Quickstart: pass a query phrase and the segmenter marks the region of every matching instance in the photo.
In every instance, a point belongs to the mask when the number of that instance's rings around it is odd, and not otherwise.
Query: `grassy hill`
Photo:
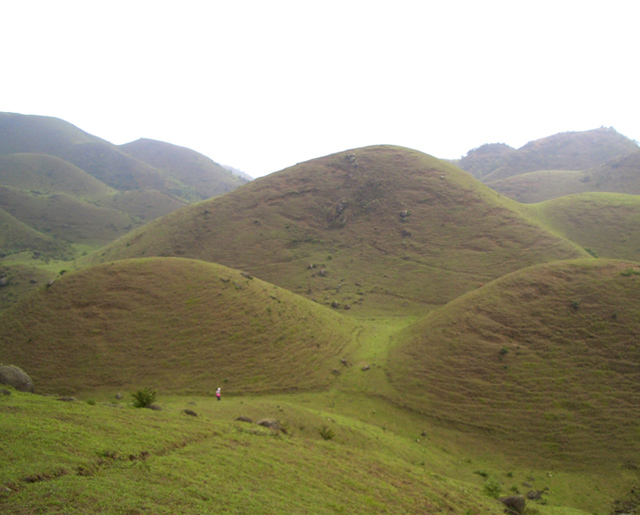
[[[603,165],[584,171],[542,171],[525,173],[487,183],[491,188],[508,197],[520,202],[529,203],[540,202],[568,195],[586,192],[613,192],[636,195],[640,194],[640,151],[636,151],[629,154],[611,160]]]
[[[457,168],[425,154],[400,147],[378,146],[343,152],[304,163],[253,182],[223,196],[177,211],[114,242],[91,258],[92,262],[144,256],[181,256],[213,262],[245,270],[265,280],[322,303],[365,313],[413,314],[441,304],[515,269],[541,262],[589,255],[580,248],[548,231],[513,202],[505,199]]]
[[[102,207],[70,195],[58,193],[49,195],[38,192],[29,192],[0,186],[0,207],[25,224],[42,233],[49,235],[58,241],[88,244],[94,246],[106,244],[137,225],[138,221],[126,213]]]
[[[5,243],[1,253],[12,257],[18,252],[30,250],[36,260],[42,255],[45,268],[52,257],[52,248],[65,249],[64,256],[79,255],[115,239],[137,226],[206,197],[232,189],[247,181],[238,179],[206,157],[187,149],[159,142],[132,144],[128,147],[143,154],[145,160],[162,164],[164,168],[158,168],[124,152],[115,145],[85,132],[65,121],[54,118],[0,112],[0,208],[10,216],[11,233],[3,236]],[[37,233],[44,233],[48,242],[47,252],[43,252],[42,237],[36,237]],[[16,221],[25,225],[18,232]],[[24,242],[40,242],[30,247]]]
[[[485,144],[477,148],[471,150],[463,157],[455,162],[456,166],[461,168],[480,180],[487,175],[494,171],[500,162],[504,160],[509,156],[517,152],[515,149],[503,143],[493,143],[491,144]]]
[[[45,234],[39,232],[17,219],[6,211],[0,208],[0,247],[3,258],[17,253],[24,252],[38,253],[53,258],[61,258],[71,253],[71,248],[69,244],[65,242],[57,241]],[[2,188],[0,188],[0,199],[2,199]]]
[[[449,476],[474,466],[455,463],[450,453],[435,445],[418,444],[415,439],[358,420],[357,411],[350,416],[336,415],[308,397],[262,399],[226,397],[220,404],[199,397],[161,398],[163,411],[126,409],[126,402],[60,402],[55,398],[16,393],[0,397],[0,427],[4,443],[0,455],[8,458],[0,470],[0,512],[21,515],[40,512],[51,514],[109,513],[200,514],[228,513],[357,514],[455,513],[478,515],[498,515],[504,512],[501,504],[484,494],[481,477],[471,473],[462,481]],[[287,427],[286,433],[235,420],[239,416],[278,417]],[[334,440],[322,440],[317,429],[328,424],[336,433]],[[578,515],[583,511],[545,511],[546,513]],[[185,407],[198,413],[196,417],[184,415]]]
[[[336,379],[331,370],[340,365],[340,358],[357,325],[344,317],[287,291],[219,265],[183,259],[146,259],[111,263],[64,275],[50,287],[41,289],[26,302],[9,309],[3,317],[3,330],[0,336],[0,355],[3,361],[18,364],[28,370],[40,392],[73,392],[106,388],[129,388],[151,384],[166,391],[207,393],[219,386],[230,392],[307,390],[327,386]]]
[[[553,230],[565,237],[577,243],[591,253],[601,257],[640,261],[640,196],[609,193],[584,193],[559,198],[531,206],[531,211],[536,212],[542,221]]]
[[[0,265],[0,311],[3,311],[9,307],[25,298],[31,291],[42,287],[47,284],[49,280],[53,279],[59,273],[26,264]]]
[[[532,172],[516,175],[503,179],[490,182],[486,184],[499,193],[522,203],[536,203],[568,195],[590,191],[593,187],[589,184],[587,172],[581,171],[553,170],[541,170],[543,171]]]
[[[93,142],[73,146],[60,152],[63,158],[81,168],[94,177],[108,185],[120,191],[140,190],[155,190],[160,191],[170,196],[174,196],[187,202],[198,199],[193,189],[166,175],[159,170],[121,151],[115,146],[109,143]]]
[[[636,151],[611,160],[603,165],[590,170],[587,175],[587,180],[590,187],[590,191],[613,192],[640,195],[640,151]]]
[[[89,200],[94,200],[116,193],[116,191],[79,168],[60,158],[45,154],[12,154],[10,155],[0,156],[0,184],[4,186],[45,195],[63,193]]]
[[[19,153],[29,153],[56,154],[61,149],[77,144],[104,141],[87,133],[67,122],[56,118],[31,115],[25,115],[14,113],[0,113],[0,155]]]
[[[389,377],[396,390],[395,400],[445,424],[482,433],[513,453],[530,455],[533,448],[539,459],[577,467],[606,460],[622,471],[636,468],[640,459],[638,370],[640,358],[637,336],[640,332],[640,265],[636,262],[601,260],[579,260],[540,265],[510,274],[458,299],[406,329],[390,353]]]
[[[252,182],[222,196],[179,209],[128,234],[68,267],[51,264],[48,273],[23,265],[1,266],[0,307],[10,306],[0,316],[0,363],[21,365],[33,378],[37,393],[74,395],[83,402],[62,403],[54,397],[0,392],[0,512],[19,513],[139,513],[422,513],[499,514],[504,510],[491,496],[537,492],[540,502],[528,502],[527,515],[611,514],[614,500],[624,498],[640,485],[638,352],[640,279],[637,197],[617,194],[583,194],[525,206],[502,196],[451,164],[406,148],[375,145],[309,161]],[[79,202],[62,180],[78,169],[59,162],[55,185],[29,178],[30,156],[5,156],[24,167],[26,177],[0,189],[16,210],[35,211],[50,202]],[[150,217],[164,193],[154,190],[118,191],[106,186],[105,195],[82,201],[88,205]],[[159,391],[161,411],[128,409],[129,397],[114,402],[114,395],[149,386]],[[40,235],[0,210],[0,221],[21,237]],[[284,432],[235,420],[239,417],[279,419]],[[616,504],[617,513],[631,513],[639,504]],[[220,385],[224,399],[218,403],[210,395]],[[116,163],[124,152],[108,153]],[[16,303],[26,289],[36,290]],[[46,287],[55,267],[56,281]]]
[[[217,196],[232,190],[248,181],[235,175],[210,159],[190,149],[155,140],[145,139],[140,139],[135,141],[119,146],[122,151],[148,164],[187,185],[193,189],[200,200]]]
[[[528,143],[513,153],[509,153],[505,158],[498,161],[494,170],[484,176],[483,182],[489,182],[524,173],[542,170],[587,170],[604,164],[610,160],[634,152],[638,152],[638,144],[618,133],[612,128],[603,128],[580,132],[569,132],[561,133],[537,140]]]

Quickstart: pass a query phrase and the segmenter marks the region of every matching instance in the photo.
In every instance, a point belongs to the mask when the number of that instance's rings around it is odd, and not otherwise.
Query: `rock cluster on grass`
[[[14,365],[7,365],[3,366],[0,366],[0,384],[3,384],[11,386],[19,391],[32,393],[34,389],[33,383],[30,377],[20,368]]]

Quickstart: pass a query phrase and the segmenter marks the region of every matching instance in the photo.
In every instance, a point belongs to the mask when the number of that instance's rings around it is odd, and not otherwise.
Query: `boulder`
[[[5,384],[11,386],[17,390],[24,392],[34,392],[34,387],[31,378],[23,370],[16,366],[12,365],[7,365],[5,366],[0,366],[0,384]]]
[[[506,508],[505,512],[509,514],[516,515],[521,515],[524,513],[525,507],[526,502],[524,496],[511,496],[498,499],[504,504]]]
[[[258,421],[257,420],[257,424],[274,430],[283,430],[283,429],[278,420],[272,419],[262,419]]]

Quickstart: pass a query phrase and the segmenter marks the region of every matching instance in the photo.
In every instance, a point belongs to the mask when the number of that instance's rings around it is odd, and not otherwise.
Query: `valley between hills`
[[[502,144],[486,144],[453,163],[404,147],[384,145],[338,151],[249,182],[189,149],[144,139],[117,147],[58,119],[4,113],[0,115],[0,320],[0,365],[17,365],[32,378],[35,395],[7,386],[0,396],[0,513],[421,513],[500,514],[510,505],[513,514],[608,514],[637,513],[640,458],[640,170],[638,145],[610,128],[556,135],[513,149]],[[133,409],[132,398],[145,388],[157,393],[157,409]]]

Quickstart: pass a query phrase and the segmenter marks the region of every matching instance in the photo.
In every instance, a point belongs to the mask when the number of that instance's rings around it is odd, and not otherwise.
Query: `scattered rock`
[[[343,365],[345,366],[349,366],[349,364],[347,360],[343,358],[340,360]]]
[[[4,389],[0,389],[0,395],[11,395],[11,391]]]
[[[4,277],[0,277],[0,287],[4,287],[8,285],[9,284],[9,280],[7,277],[3,276]]]
[[[250,274],[246,272],[241,272],[241,275],[246,278],[251,280],[252,278],[253,280],[253,276]]]
[[[365,365],[362,367],[362,371],[366,371],[370,370],[370,366],[369,365]]]
[[[162,411],[162,407],[156,404],[152,404],[147,407],[150,409],[156,411]]]
[[[236,421],[240,421],[248,423],[253,423],[253,419],[249,418],[251,417],[240,416],[236,418]]]
[[[0,384],[3,384],[11,386],[19,391],[32,393],[34,389],[33,383],[28,374],[18,367],[13,365],[9,365],[5,366],[0,366]]]
[[[121,400],[125,397],[124,396],[122,393],[118,392],[115,396],[115,397],[117,400]]]
[[[339,370],[335,369],[333,369],[332,372],[333,375],[337,376],[341,375],[341,372]]]
[[[323,277],[327,276],[327,272],[328,273],[326,269],[322,269],[319,271],[319,275]]]
[[[404,219],[409,216],[409,211],[407,210],[402,210],[400,213],[401,218]]]
[[[190,409],[187,409],[183,410],[183,412],[188,415],[196,417],[198,416],[197,413]]]
[[[532,490],[527,493],[527,498],[530,500],[540,500],[542,497],[542,493],[544,492],[537,490]]]
[[[427,436],[427,432],[425,429],[421,434],[422,437],[426,437]]]
[[[505,505],[507,509],[505,512],[511,515],[521,515],[524,513],[525,507],[526,502],[524,496],[511,496],[498,499]]]
[[[222,278],[221,276],[220,280],[225,283],[229,283],[230,282],[230,278]]]
[[[275,419],[262,419],[258,421],[257,420],[257,424],[261,426],[269,428],[273,430],[282,431],[284,432],[284,428],[281,426],[279,421]]]

